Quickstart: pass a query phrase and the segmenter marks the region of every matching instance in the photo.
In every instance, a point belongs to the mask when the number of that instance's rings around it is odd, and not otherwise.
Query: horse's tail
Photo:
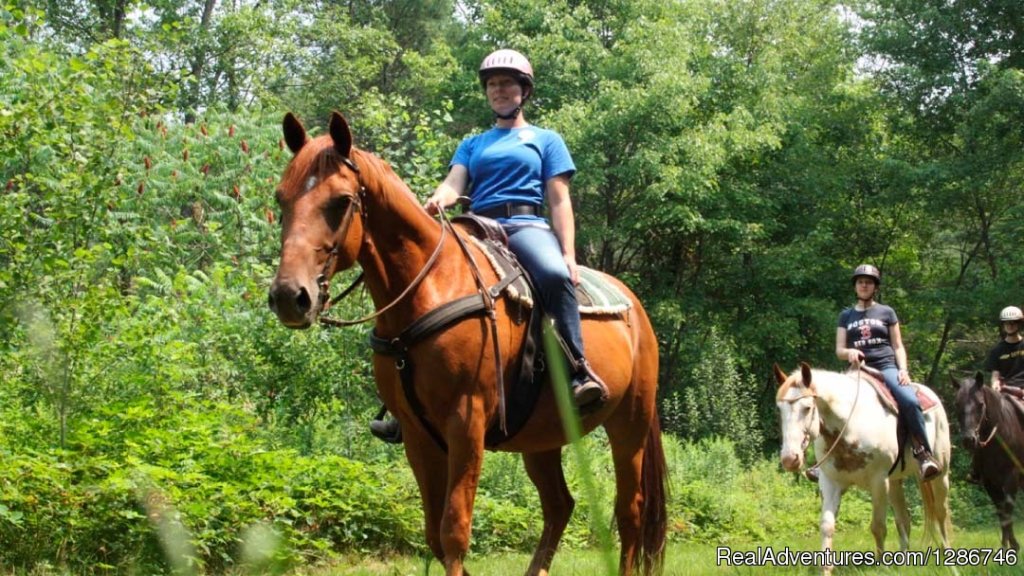
[[[924,525],[926,539],[941,546],[948,547],[952,534],[952,524],[948,501],[948,488],[941,491],[942,495],[936,494],[934,483],[939,482],[945,482],[945,477],[926,482],[922,482],[920,486],[924,511]]]
[[[943,470],[943,475],[928,482],[921,482],[920,487],[924,512],[925,535],[927,539],[942,546],[948,547],[952,534],[952,525],[949,504],[949,489],[948,478],[951,461],[951,451],[948,419],[944,407],[941,403],[934,409],[935,431],[935,436],[932,448],[934,454]]]
[[[667,466],[661,439],[661,433],[659,419],[655,413],[649,432],[643,459],[641,478],[642,499],[640,548],[638,554],[643,574],[660,574],[663,568],[663,564],[667,531]]]

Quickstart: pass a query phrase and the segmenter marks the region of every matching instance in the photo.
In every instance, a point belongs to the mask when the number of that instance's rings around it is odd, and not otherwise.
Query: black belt
[[[517,215],[532,215],[539,216],[543,213],[541,207],[533,204],[517,203],[506,203],[499,205],[478,211],[474,210],[473,213],[484,217],[495,219],[500,218],[510,218]]]

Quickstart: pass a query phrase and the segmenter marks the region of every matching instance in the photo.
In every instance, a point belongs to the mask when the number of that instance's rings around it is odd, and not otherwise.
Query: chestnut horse
[[[980,482],[996,509],[1001,529],[1001,546],[1006,549],[1019,550],[1019,543],[1015,537],[1013,529],[1013,516],[1016,494],[1024,484],[1024,422],[1010,399],[994,389],[984,385],[984,376],[978,371],[974,377],[952,382],[957,386],[956,404],[963,445],[979,461],[978,474]]]
[[[466,233],[443,218],[439,221],[427,214],[411,191],[383,160],[354,146],[347,120],[336,111],[330,119],[329,134],[310,139],[301,123],[290,113],[283,120],[284,140],[294,155],[283,175],[276,194],[281,211],[282,238],[279,267],[269,292],[270,307],[287,328],[308,328],[321,318],[330,279],[338,272],[359,264],[375,308],[374,341],[396,343],[414,322],[452,302],[488,298],[480,283],[491,287],[499,281],[492,269],[475,266],[487,260],[476,243],[459,241]],[[526,331],[520,316],[507,313],[512,304],[498,296],[484,313],[449,319],[440,329],[421,335],[403,351],[401,361],[375,347],[373,366],[379,396],[401,423],[405,452],[418,484],[424,509],[426,542],[449,576],[465,574],[464,561],[470,542],[472,514],[489,425],[501,419],[498,381],[512,389],[517,353]],[[618,316],[584,316],[582,324],[587,356],[610,390],[607,403],[581,420],[584,433],[604,425],[613,454],[616,485],[615,514],[621,543],[620,574],[661,571],[666,531],[666,469],[656,408],[658,349],[651,324],[635,295],[614,279],[610,280],[633,302],[629,310]],[[543,513],[543,531],[526,574],[545,576],[574,506],[561,465],[561,448],[567,441],[551,385],[544,384],[534,411],[517,432],[495,449],[522,453],[526,471],[537,489]]]
[[[856,372],[842,373],[811,369],[807,363],[801,363],[800,368],[787,376],[776,364],[774,370],[779,389],[775,400],[779,410],[783,443],[780,453],[781,464],[786,471],[797,471],[803,466],[805,449],[813,440],[821,473],[818,482],[822,500],[820,527],[823,550],[831,549],[840,502],[843,494],[852,486],[858,486],[870,492],[872,499],[872,518],[870,526],[879,555],[885,544],[887,503],[892,504],[901,550],[909,547],[910,517],[904,495],[903,480],[909,476],[919,478],[917,460],[912,457],[905,458],[906,466],[896,465],[898,452],[896,416],[884,407],[873,387]],[[926,533],[944,548],[948,548],[951,526],[948,497],[949,487],[948,475],[951,452],[947,416],[940,402],[925,414],[925,429],[935,457],[943,469],[942,475],[920,484]],[[934,393],[921,385],[914,383],[935,398]],[[830,573],[831,566],[823,566],[823,572]]]

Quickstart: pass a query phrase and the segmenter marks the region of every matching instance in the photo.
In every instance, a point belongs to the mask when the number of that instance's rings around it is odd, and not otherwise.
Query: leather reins
[[[825,455],[816,461],[815,465],[807,470],[817,470],[831,455],[838,444],[850,421],[858,403],[860,393],[861,373],[858,368],[858,376],[856,382],[856,389],[854,401],[851,410],[842,427],[837,435],[835,440],[826,452]],[[812,392],[809,392],[792,399],[784,400],[791,404],[808,397],[817,398],[817,395]],[[802,447],[804,450],[809,442],[807,439],[810,436],[805,436],[805,441]]]
[[[984,390],[981,390],[982,396],[981,405],[982,403],[982,416],[974,430],[974,436],[979,437],[981,429],[985,422],[985,421],[989,419],[987,402],[985,401],[984,394]],[[978,444],[980,448],[984,448],[988,446],[995,437],[998,429],[998,422],[992,428],[987,438]]]
[[[441,233],[437,245],[421,270],[405,289],[389,303],[372,313],[359,318],[347,320],[333,318],[323,315],[328,309],[351,293],[364,279],[364,273],[360,273],[350,286],[332,299],[329,294],[330,279],[338,252],[338,244],[332,246],[317,281],[320,291],[318,321],[327,327],[343,327],[361,324],[377,318],[395,306],[419,286],[438,260],[448,233],[453,236],[467,260],[477,286],[477,295],[458,299],[431,311],[404,330],[402,335],[382,345],[375,335],[371,335],[371,343],[377,340],[376,352],[399,356],[395,366],[403,375],[407,396],[412,392],[410,375],[406,376],[408,368],[404,351],[415,341],[402,342],[404,336],[415,333],[418,338],[445,327],[455,320],[483,311],[488,318],[494,350],[499,409],[500,430],[506,431],[506,404],[500,344],[497,331],[496,298],[515,277],[511,276],[488,289],[470,249],[464,240],[455,230],[445,212],[439,210]],[[358,166],[350,158],[342,157],[342,162],[356,174],[359,185],[358,192],[346,194],[350,199],[342,224],[342,239],[346,236],[357,207],[365,230],[368,215],[365,207],[366,189]],[[438,432],[425,420],[423,414],[417,414],[427,429],[442,448],[447,448]],[[410,403],[415,406],[419,404],[418,400],[410,398]]]

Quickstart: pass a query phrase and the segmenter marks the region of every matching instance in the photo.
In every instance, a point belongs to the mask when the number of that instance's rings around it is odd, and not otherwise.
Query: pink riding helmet
[[[517,51],[509,49],[501,49],[491,53],[484,58],[479,68],[478,75],[482,84],[486,89],[486,81],[493,73],[507,73],[517,78],[526,92],[526,98],[532,92],[534,81],[533,69],[528,59],[522,54]]]

